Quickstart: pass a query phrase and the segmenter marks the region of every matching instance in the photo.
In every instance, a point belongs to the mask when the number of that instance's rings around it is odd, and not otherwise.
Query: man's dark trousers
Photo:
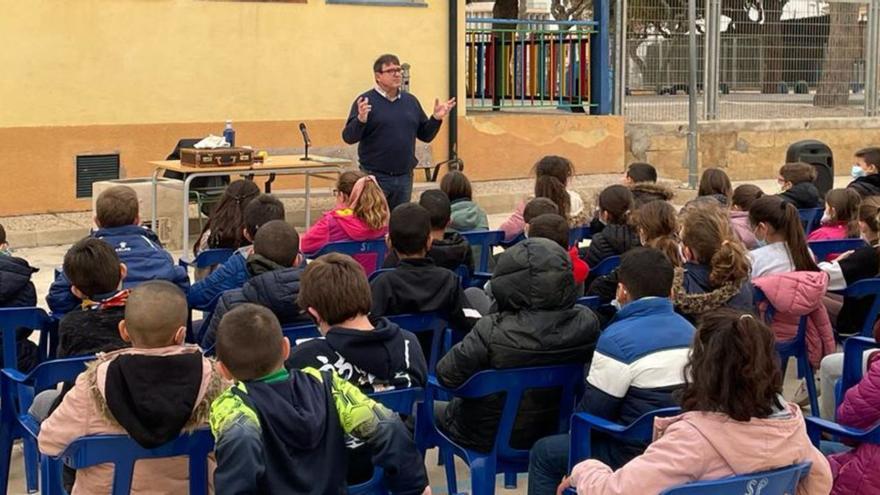
[[[385,195],[389,207],[389,211],[393,210],[396,206],[411,201],[413,182],[413,175],[411,171],[409,174],[397,175],[390,175],[380,172],[368,170],[364,170],[365,173],[374,175]]]

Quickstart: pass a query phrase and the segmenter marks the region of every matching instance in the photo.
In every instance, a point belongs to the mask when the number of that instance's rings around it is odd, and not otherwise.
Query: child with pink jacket
[[[682,396],[683,414],[670,418],[658,418],[655,422],[654,441],[643,454],[616,471],[595,459],[578,463],[560,488],[575,487],[579,495],[620,495],[629,494],[652,495],[675,486],[700,480],[710,480],[768,470],[803,462],[812,462],[810,472],[799,484],[797,495],[828,495],[832,485],[830,466],[820,452],[811,445],[800,410],[796,405],[786,403],[781,395],[783,380],[774,346],[774,338],[768,327],[750,315],[727,309],[720,309],[704,317],[695,337],[691,356],[685,371],[686,381]]]

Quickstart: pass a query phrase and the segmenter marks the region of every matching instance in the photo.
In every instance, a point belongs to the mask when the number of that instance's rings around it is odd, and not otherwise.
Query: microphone
[[[305,153],[301,160],[305,161],[309,159],[308,152],[311,142],[306,125],[305,123],[301,122],[299,125],[299,129],[302,135],[304,144]]]

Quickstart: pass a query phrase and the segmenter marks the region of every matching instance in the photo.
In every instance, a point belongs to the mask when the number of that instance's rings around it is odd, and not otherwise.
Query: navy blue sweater
[[[415,156],[415,142],[416,138],[424,142],[431,142],[439,131],[442,121],[427,117],[417,99],[409,93],[401,92],[400,97],[394,101],[390,101],[373,89],[357,97],[367,97],[372,108],[365,124],[358,120],[357,98],[353,103],[342,136],[343,140],[349,144],[359,143],[358,150],[360,164],[364,169],[392,175],[404,175],[410,173],[418,162]]]

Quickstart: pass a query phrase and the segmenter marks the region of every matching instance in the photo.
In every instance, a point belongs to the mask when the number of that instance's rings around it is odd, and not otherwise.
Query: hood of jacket
[[[799,209],[817,208],[822,207],[822,200],[816,186],[811,182],[802,182],[794,185],[789,189],[780,194],[780,197],[793,203]]]
[[[798,271],[765,276],[753,279],[753,284],[764,292],[767,299],[777,312],[800,316],[808,314],[822,305],[829,278],[825,272]]]
[[[346,328],[337,326],[330,329],[325,338],[328,344],[339,354],[356,367],[384,381],[388,381],[392,379],[397,371],[409,369],[406,361],[406,342],[399,326],[384,318],[378,318],[373,321],[374,327],[373,331],[365,331]]]
[[[451,203],[451,228],[462,231],[474,230],[480,228],[488,228],[485,212],[474,202],[465,198],[461,198]]]
[[[448,268],[454,271],[459,265],[465,264],[467,256],[470,251],[470,246],[466,239],[457,232],[452,231],[450,232],[445,232],[442,240],[433,240],[428,256],[434,261],[435,265]]]
[[[356,216],[352,210],[347,208],[332,210],[331,215],[338,225],[345,233],[348,238],[358,241],[371,240],[377,239],[383,237],[387,232],[387,225],[377,229],[373,229],[365,222]]]
[[[222,381],[214,370],[212,362],[203,357],[199,348],[193,345],[175,346],[150,349],[130,348],[99,355],[96,361],[91,364],[87,372],[93,374],[95,398],[106,418],[125,429],[133,439],[146,448],[153,448],[163,444],[178,436],[182,430],[189,430],[204,424],[208,419],[210,403],[222,390]]]
[[[302,313],[296,301],[298,295],[300,279],[303,269],[296,267],[289,267],[270,271],[251,278],[242,288],[242,294],[248,302],[259,304],[268,308],[276,315],[283,324],[297,319]]]
[[[313,451],[325,438],[325,431],[327,427],[328,405],[324,384],[310,376],[302,373],[295,373],[292,379],[271,382],[251,381],[245,383],[248,398],[253,402],[260,417],[261,430],[266,443],[265,448],[272,453]]]
[[[604,239],[615,253],[623,253],[632,248],[640,245],[640,241],[635,229],[628,225],[624,224],[606,224],[601,232]]]
[[[260,275],[276,270],[287,268],[261,255],[253,253],[248,256],[246,262],[246,266],[248,271],[252,277]]]
[[[637,204],[641,205],[656,200],[660,200],[669,201],[673,199],[675,194],[671,187],[665,183],[643,182],[636,182],[629,187]]]
[[[880,194],[880,174],[874,174],[856,178],[846,187],[854,187],[869,194],[869,195]]]
[[[107,237],[115,237],[134,236],[143,237],[157,247],[161,248],[162,246],[157,234],[150,229],[142,226],[132,224],[122,226],[96,229],[92,234],[93,238],[103,239]],[[118,249],[119,246],[113,246]]]
[[[13,299],[21,293],[26,290],[31,282],[31,276],[40,270],[29,265],[27,261],[21,258],[10,256],[0,255],[0,301],[8,301]]]
[[[493,273],[491,285],[493,294],[497,302],[499,311],[534,310],[555,310],[572,308],[576,298],[575,287],[570,258],[567,251],[551,240],[542,238],[529,238],[506,250],[499,259]]]
[[[747,311],[753,311],[753,299],[751,285],[747,277],[738,283],[734,282],[729,282],[714,288],[710,282],[711,267],[691,262],[686,262],[683,268],[676,269],[673,283],[674,303],[685,315],[698,315],[724,306]]]
[[[717,455],[722,458],[732,471],[738,475],[762,471],[790,464],[800,459],[807,459],[811,457],[803,450],[812,448],[806,438],[802,413],[796,405],[786,404],[789,416],[777,418],[753,418],[747,422],[736,421],[725,414],[693,411],[674,417],[655,419],[655,440],[663,435],[669,427],[677,423],[694,430],[693,445],[680,447],[691,450],[699,443],[705,442],[713,452],[705,452],[707,456]]]

